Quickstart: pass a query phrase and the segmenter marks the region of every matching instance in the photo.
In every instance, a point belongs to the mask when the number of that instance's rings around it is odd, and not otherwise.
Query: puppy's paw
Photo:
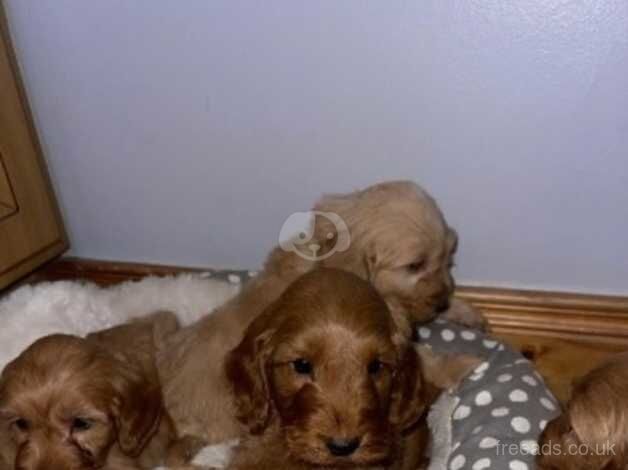
[[[471,328],[480,330],[485,332],[489,331],[489,324],[483,314],[469,303],[461,299],[453,298],[450,305],[449,309],[442,314],[443,319]]]
[[[481,357],[468,354],[448,353],[435,353],[429,346],[423,345],[416,345],[415,348],[421,358],[423,369],[423,376],[426,381],[440,390],[452,390],[458,387],[462,380],[472,372],[483,360]]]

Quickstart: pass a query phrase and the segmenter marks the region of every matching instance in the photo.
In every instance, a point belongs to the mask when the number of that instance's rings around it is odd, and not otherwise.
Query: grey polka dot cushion
[[[205,269],[201,275],[202,277],[213,278],[221,280],[227,281],[233,284],[244,284],[257,275],[257,271],[243,270],[221,269]]]
[[[534,463],[538,437],[547,423],[559,413],[559,405],[539,374],[535,371],[532,363],[506,345],[478,331],[440,320],[418,328],[418,339],[436,352],[456,352],[481,356],[484,360],[460,385],[458,389],[443,393],[430,412],[429,421],[434,440],[430,470],[477,470],[490,469],[531,470],[535,468]]]

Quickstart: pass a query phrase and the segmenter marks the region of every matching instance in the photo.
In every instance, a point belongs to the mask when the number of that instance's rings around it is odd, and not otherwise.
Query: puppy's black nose
[[[449,309],[450,307],[450,303],[449,298],[447,298],[437,304],[436,307],[436,312],[438,313],[442,313]]]
[[[326,445],[332,455],[337,456],[348,456],[355,452],[355,450],[359,447],[360,443],[360,439],[358,438],[349,439],[339,438],[332,438],[327,441]]]

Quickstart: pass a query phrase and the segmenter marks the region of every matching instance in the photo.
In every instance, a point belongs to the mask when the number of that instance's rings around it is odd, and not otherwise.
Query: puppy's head
[[[628,403],[628,364],[613,360],[587,375],[575,385],[563,414],[550,422],[540,437],[537,463],[540,470],[624,470],[628,464],[626,453],[628,442],[628,414],[626,410]]]
[[[583,440],[570,423],[569,413],[556,418],[549,423],[541,436],[539,443],[539,453],[537,457],[537,466],[539,470],[622,470],[626,467],[619,463],[622,459],[617,459],[614,453],[620,450],[618,446],[602,442],[596,443]],[[597,426],[592,421],[591,426]]]
[[[398,331],[385,304],[369,284],[352,274],[338,270],[320,269],[305,275],[290,286],[280,298],[249,326],[243,340],[228,356],[225,372],[233,386],[239,418],[255,433],[262,432],[273,416],[279,424],[288,449],[293,457],[312,465],[334,466],[370,464],[386,460],[390,455],[399,432],[415,423],[423,413],[424,406],[420,364],[416,352]]]
[[[138,455],[157,427],[161,411],[161,395],[158,385],[147,380],[140,370],[128,363],[117,359],[98,345],[77,337],[62,335],[53,335],[37,341],[5,368],[0,379],[0,416],[4,432],[8,431],[15,446],[15,467],[22,470],[81,469],[100,468],[105,462],[110,448],[116,443],[127,456]]]
[[[429,320],[437,313],[446,309],[454,287],[451,270],[457,245],[457,236],[454,230],[448,227],[442,214],[435,202],[428,194],[412,182],[392,182],[373,186],[365,190],[345,195],[334,195],[323,198],[315,207],[317,211],[336,214],[344,221],[351,235],[348,249],[337,252],[321,261],[320,265],[349,270],[370,281],[385,300],[395,318],[403,316],[415,321],[423,322]],[[325,252],[325,246],[336,244],[336,227],[327,219],[320,219],[314,229],[314,238],[317,244],[322,246],[321,251]]]

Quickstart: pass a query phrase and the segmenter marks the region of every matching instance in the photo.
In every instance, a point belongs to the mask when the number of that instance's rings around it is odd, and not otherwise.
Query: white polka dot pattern
[[[479,406],[484,406],[488,405],[493,401],[493,397],[489,391],[484,390],[484,391],[479,392],[476,396],[475,400],[475,404]]]
[[[450,466],[450,470],[458,470],[462,469],[466,462],[466,458],[462,455],[456,455],[451,461]]]
[[[502,343],[477,331],[451,323],[433,323],[419,327],[416,335],[436,353],[458,352],[482,357],[482,361],[455,391],[450,419],[451,433],[449,442],[455,443],[454,449],[449,449],[450,458],[446,465],[447,470],[535,470],[534,446],[545,424],[557,414],[558,406],[531,362]],[[501,445],[511,446],[519,452],[497,452]]]
[[[420,327],[418,331],[421,339],[429,339],[431,335],[431,330],[427,328],[423,327]]]
[[[492,437],[485,437],[480,441],[479,446],[482,449],[486,449],[493,448],[497,446],[499,441],[496,438]]]
[[[485,375],[484,373],[472,373],[468,378],[469,380],[474,381],[478,381],[483,379]]]
[[[471,409],[470,407],[465,405],[460,405],[456,410],[453,415],[453,419],[456,420],[461,420],[467,417],[471,414]]]
[[[537,441],[531,440],[523,440],[520,444],[520,448],[522,453],[525,453],[531,455],[537,455],[539,451],[539,445]]]
[[[448,329],[444,329],[441,333],[442,339],[445,341],[450,342],[454,340],[455,338],[455,333],[452,331]]]
[[[503,417],[508,415],[510,411],[507,407],[500,407],[492,410],[491,415],[494,417]]]
[[[516,389],[509,393],[509,398],[511,402],[524,402],[528,401],[528,395],[524,390],[518,389]]]
[[[475,332],[467,330],[463,330],[460,334],[462,338],[463,339],[467,341],[471,341],[475,340],[477,336]]]
[[[528,419],[524,417],[520,416],[515,416],[511,421],[511,426],[516,432],[524,434],[530,431],[530,423]]]
[[[491,459],[489,458],[483,458],[478,460],[473,464],[472,469],[473,470],[482,470],[490,468],[491,464]]]
[[[241,277],[235,274],[229,274],[228,277],[228,281],[233,284],[239,284],[242,282]]]
[[[520,460],[512,460],[509,464],[509,469],[512,470],[528,470],[529,466],[525,463]]]
[[[551,411],[555,410],[556,408],[552,401],[546,397],[543,397],[539,399],[542,406]]]

